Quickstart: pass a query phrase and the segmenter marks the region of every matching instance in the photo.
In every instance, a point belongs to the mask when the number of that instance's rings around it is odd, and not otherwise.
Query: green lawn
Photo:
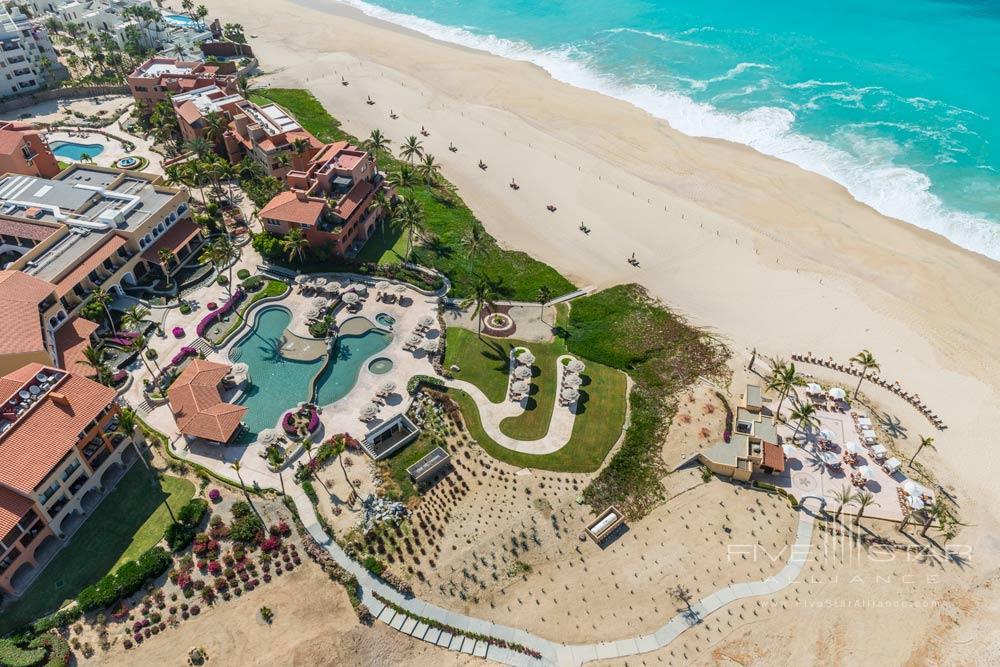
[[[383,230],[376,232],[368,241],[358,254],[357,259],[364,262],[371,262],[379,264],[397,264],[402,262],[405,256],[407,241],[406,237],[399,228],[387,226]]]
[[[74,536],[69,545],[59,552],[24,595],[0,613],[0,635],[9,632],[55,610],[85,587],[97,581],[126,560],[135,558],[159,542],[170,522],[170,516],[162,504],[164,497],[175,512],[195,495],[195,486],[182,478],[164,476],[159,484],[141,462],[136,462],[109,497],[105,498]]]
[[[513,465],[567,472],[589,472],[597,469],[621,434],[626,412],[626,377],[623,373],[588,360],[579,403],[581,411],[576,418],[572,435],[568,444],[555,453],[540,456],[514,452],[493,441],[482,428],[478,407],[467,393],[452,389],[448,391],[459,404],[473,437],[494,457]],[[511,437],[528,441],[542,438],[546,434],[556,399],[556,359],[566,353],[565,343],[560,339],[547,343],[527,343],[512,339],[479,338],[475,332],[451,326],[447,331],[446,367],[457,364],[462,370],[454,375],[479,387],[493,403],[506,400],[508,352],[513,346],[526,345],[536,357],[533,393],[524,414],[503,420],[500,425],[501,432]]]
[[[425,434],[421,434],[417,440],[398,451],[382,462],[394,482],[400,491],[400,500],[404,500],[416,494],[417,491],[407,473],[407,468],[412,465],[436,447],[432,439]]]
[[[472,257],[465,249],[464,240],[472,228],[483,226],[444,179],[438,189],[420,185],[398,189],[399,196],[420,202],[424,212],[427,242],[414,248],[413,256],[415,261],[438,270],[447,275],[453,283],[452,296],[461,297],[469,295],[476,283],[486,277],[496,284],[501,296],[515,300],[534,301],[541,286],[547,286],[555,296],[574,290],[574,286],[554,269],[522,252],[503,249],[484,231],[485,242],[480,252]],[[308,90],[267,88],[251,96],[255,102],[276,102],[286,109],[309,131],[323,141],[347,140],[359,144],[358,139],[343,132],[338,121],[330,115]],[[360,260],[393,264],[405,253],[406,239],[397,229],[387,233],[383,239],[378,234],[360,253]],[[391,174],[399,168],[401,162],[389,154],[380,154],[378,158],[380,169]],[[393,146],[398,147],[404,137],[392,136]]]

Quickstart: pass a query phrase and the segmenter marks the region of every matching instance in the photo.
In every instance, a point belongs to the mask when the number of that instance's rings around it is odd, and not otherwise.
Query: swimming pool
[[[179,14],[165,14],[164,19],[169,22],[178,25],[186,27],[198,27],[200,24],[195,20],[188,16]]]
[[[82,159],[84,155],[92,159],[102,153],[105,147],[102,143],[92,143],[86,144],[67,141],[58,141],[50,144],[50,149],[55,156],[78,161]]]
[[[315,402],[321,406],[330,404],[347,395],[354,386],[363,362],[390,344],[391,336],[374,329],[355,335],[340,336],[335,342],[329,356],[307,361],[289,359],[282,354],[283,334],[292,318],[290,312],[282,306],[268,306],[257,313],[251,331],[234,346],[233,358],[248,365],[252,386],[237,402],[250,408],[244,418],[250,440],[254,439],[261,430],[274,427],[284,412],[300,402],[311,400],[312,379],[316,377]]]

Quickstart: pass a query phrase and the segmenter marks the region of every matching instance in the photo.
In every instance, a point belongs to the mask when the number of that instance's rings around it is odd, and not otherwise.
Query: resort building
[[[280,193],[261,209],[259,216],[266,230],[280,236],[295,228],[300,229],[314,248],[329,248],[333,256],[350,257],[356,254],[374,232],[381,211],[373,203],[378,191],[386,186],[385,178],[379,171],[372,155],[345,142],[338,142],[324,146],[312,159],[305,170],[290,170],[286,177],[290,190]]]
[[[229,94],[236,92],[237,81],[236,68],[232,63],[208,64],[201,61],[185,61],[167,57],[155,57],[146,61],[127,77],[127,84],[133,97],[139,106],[151,107],[169,96],[175,96],[203,88],[215,86]]]
[[[4,3],[0,8],[0,98],[8,97],[32,92],[65,78],[68,74],[67,70],[59,61],[45,28],[39,22],[33,22],[11,3]]]
[[[407,474],[414,483],[418,485],[423,484],[429,480],[433,479],[438,473],[450,468],[450,455],[441,447],[435,447],[432,451],[407,468]]]
[[[53,288],[52,297],[41,301],[43,339],[53,343],[61,326],[70,321],[96,288],[123,295],[124,289],[156,283],[165,271],[174,276],[205,241],[201,229],[190,220],[187,191],[156,185],[157,176],[76,163],[52,180],[9,174],[0,178],[0,239],[7,257],[16,257],[6,267],[48,284]],[[160,251],[166,249],[172,257],[165,265],[161,263]]]
[[[168,390],[168,401],[180,433],[190,440],[198,439],[221,444],[228,443],[240,429],[242,420],[247,411],[246,407],[226,402],[222,396],[228,385],[236,386],[230,376],[231,366],[194,357],[170,386]]]
[[[0,591],[15,596],[21,593],[114,486],[138,456],[128,437],[116,431],[118,410],[115,390],[73,373],[34,363],[0,377],[0,543]]]
[[[11,173],[49,178],[53,177],[61,171],[57,162],[42,134],[29,124],[0,121],[0,173]]]
[[[698,460],[714,473],[747,482],[754,472],[777,473],[784,471],[785,455],[777,434],[774,417],[764,413],[761,388],[755,385],[748,385],[744,397],[744,405],[737,408],[734,429],[728,442],[720,442],[698,453]]]

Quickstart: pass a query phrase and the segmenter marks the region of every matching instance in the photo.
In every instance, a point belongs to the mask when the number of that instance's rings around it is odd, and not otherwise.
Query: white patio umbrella
[[[842,400],[846,398],[846,394],[845,390],[839,387],[834,387],[828,392],[830,397],[836,400]]]
[[[862,447],[857,443],[852,441],[845,444],[845,450],[853,454],[860,454],[864,451]]]
[[[263,429],[259,434],[258,439],[261,444],[268,445],[272,445],[277,441],[278,435],[277,431],[273,429]]]
[[[564,378],[563,383],[566,387],[576,388],[580,387],[582,383],[582,380],[579,375],[573,374],[567,374]]]
[[[429,353],[435,353],[438,349],[438,339],[425,339],[421,345],[423,350]]]
[[[573,359],[568,362],[567,369],[574,373],[582,373],[585,369],[585,364],[578,359]]]
[[[405,285],[401,283],[397,283],[394,287],[394,291],[400,294],[404,293],[406,291],[406,287]]]
[[[867,480],[871,479],[872,475],[871,468],[866,465],[862,465],[857,468],[856,472]]]
[[[381,280],[376,283],[376,289],[380,291],[384,291],[389,290],[390,284],[387,280]]]
[[[381,384],[379,389],[379,393],[383,395],[387,395],[393,393],[396,389],[397,384],[393,381],[386,381]]]
[[[404,342],[408,346],[415,346],[419,345],[422,339],[420,335],[414,333],[410,333],[406,338]]]
[[[835,434],[831,430],[824,428],[819,431],[821,437],[827,440],[833,440]]]
[[[513,372],[514,377],[521,380],[527,380],[532,376],[532,372],[530,367],[526,366],[516,366]]]
[[[320,314],[320,309],[314,306],[310,308],[305,312],[305,317],[308,319],[315,319],[319,318]]]
[[[921,486],[917,483],[911,479],[908,479],[903,482],[902,487],[904,491],[907,495],[919,497],[923,490]]]
[[[349,305],[357,303],[360,297],[354,292],[348,292],[343,294],[341,298],[344,303]]]
[[[434,318],[428,314],[423,316],[418,319],[418,324],[423,327],[431,327],[434,323]]]
[[[307,274],[301,273],[296,276],[294,280],[295,284],[300,286],[305,284],[311,278]]]
[[[907,504],[911,509],[916,510],[920,510],[925,507],[925,503],[920,498],[915,496],[912,496],[907,499]]]
[[[529,365],[534,364],[535,360],[535,356],[529,351],[525,350],[517,355],[517,361],[522,364]]]
[[[326,286],[327,282],[327,279],[323,277],[316,277],[313,281],[314,286],[318,288],[322,288]]]
[[[571,387],[567,387],[562,390],[561,395],[562,399],[570,403],[575,402],[579,397],[579,391]]]
[[[340,282],[331,280],[327,283],[326,288],[327,292],[335,292],[341,290],[342,286]]]
[[[530,390],[530,385],[528,382],[521,380],[514,382],[511,387],[512,392],[519,394],[526,393]]]
[[[372,402],[367,404],[363,406],[361,410],[361,414],[362,418],[370,418],[375,416],[378,412],[378,405]]]
[[[821,460],[828,465],[835,465],[839,463],[839,460],[836,454],[832,452],[822,452],[820,455]]]
[[[815,383],[808,383],[806,387],[807,393],[813,395],[822,393],[822,388],[819,384]]]

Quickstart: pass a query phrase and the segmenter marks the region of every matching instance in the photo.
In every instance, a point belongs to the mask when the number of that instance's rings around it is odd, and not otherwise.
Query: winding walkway
[[[572,667],[596,660],[620,658],[658,650],[667,646],[688,629],[734,601],[777,593],[797,580],[808,557],[813,529],[814,513],[800,505],[800,518],[795,541],[789,548],[789,561],[779,573],[764,580],[733,584],[691,604],[690,610],[677,614],[653,633],[614,641],[572,645],[557,643],[526,631],[447,610],[417,598],[405,598],[392,588],[374,577],[360,564],[348,557],[338,544],[328,537],[318,523],[313,507],[300,490],[292,495],[307,532],[343,567],[357,577],[362,600],[376,618],[398,631],[447,649],[481,657],[503,664],[527,667],[545,665]],[[431,619],[445,625],[474,634],[488,636],[522,645],[541,654],[539,659],[460,635],[454,635],[428,626],[414,617]],[[375,592],[407,613],[397,612],[374,597]],[[825,502],[822,498],[810,497],[802,501],[818,501],[820,508]]]

